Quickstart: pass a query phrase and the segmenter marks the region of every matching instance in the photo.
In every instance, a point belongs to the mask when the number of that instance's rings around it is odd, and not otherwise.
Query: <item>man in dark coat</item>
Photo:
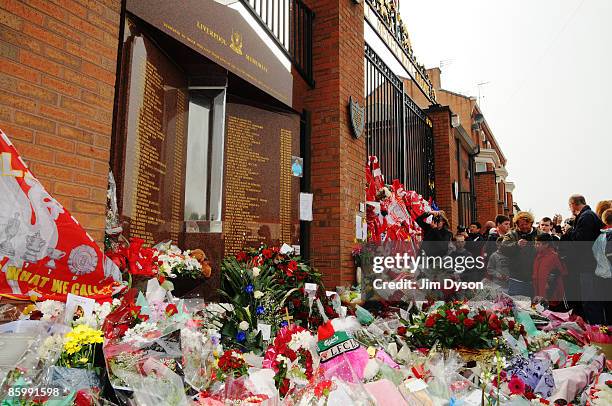
[[[482,250],[486,241],[486,237],[481,232],[482,227],[480,223],[476,221],[470,223],[468,230],[468,236],[466,239],[466,249],[471,252],[474,257],[480,256],[482,254]]]
[[[449,243],[453,236],[448,227],[448,221],[444,212],[442,211],[433,211],[424,213],[415,219],[418,224],[423,230],[423,244],[426,254],[430,256],[444,256],[448,253],[449,247]],[[429,216],[432,216],[431,224],[425,221]]]
[[[580,293],[568,289],[569,300],[582,298],[582,310],[588,322],[594,324],[604,323],[604,307],[603,298],[594,297],[596,290],[593,284],[594,280],[594,273],[597,263],[592,251],[592,244],[600,234],[600,230],[605,226],[602,221],[586,202],[585,197],[581,195],[572,195],[569,199],[569,207],[572,213],[576,216],[574,226],[567,232],[567,240],[573,243],[568,251],[569,286],[580,286]]]

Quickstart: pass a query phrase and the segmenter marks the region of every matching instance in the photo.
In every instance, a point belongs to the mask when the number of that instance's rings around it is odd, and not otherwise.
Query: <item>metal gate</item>
[[[383,174],[387,183],[397,178],[404,184],[407,190],[415,190],[426,198],[435,198],[434,185],[433,131],[431,122],[426,115],[403,90],[403,82],[366,43],[365,48],[365,82],[367,154],[378,156]]]

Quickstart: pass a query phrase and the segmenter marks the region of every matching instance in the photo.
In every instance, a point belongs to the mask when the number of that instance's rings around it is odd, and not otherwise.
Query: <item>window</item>
[[[476,172],[485,172],[487,171],[487,167],[486,163],[482,162],[476,162]]]
[[[189,101],[185,191],[185,221],[217,222],[221,220],[223,176],[223,149],[224,139],[225,93],[224,88],[208,89],[190,89]]]

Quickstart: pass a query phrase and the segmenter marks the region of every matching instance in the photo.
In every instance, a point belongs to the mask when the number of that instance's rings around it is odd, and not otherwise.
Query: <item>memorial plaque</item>
[[[245,6],[237,2],[220,2],[213,0],[183,0],[179,3],[166,0],[127,0],[126,5],[127,10],[168,35],[249,82],[288,106],[292,106],[293,78],[288,60],[272,51],[264,39],[266,34],[258,33],[253,24],[243,16],[249,14]]]
[[[123,175],[122,215],[128,224],[127,236],[143,238],[149,245],[170,238],[177,244],[183,224],[185,155],[187,128],[187,116],[188,100],[186,88],[187,80],[180,70],[145,36],[137,35],[131,39],[129,74],[127,85],[127,97]]]
[[[224,248],[225,255],[234,254],[246,246],[256,246],[261,243],[279,245],[283,243],[299,244],[299,178],[292,176],[291,169],[291,155],[299,155],[299,117],[294,114],[274,112],[247,105],[229,102],[226,107],[224,218],[223,222]]]

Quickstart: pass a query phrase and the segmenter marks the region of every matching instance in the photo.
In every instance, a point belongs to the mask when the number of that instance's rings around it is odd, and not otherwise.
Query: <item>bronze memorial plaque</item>
[[[186,89],[187,83],[185,77],[157,47],[144,36],[135,36],[131,44],[129,75],[128,79],[126,120],[124,127],[126,133],[123,172],[122,215],[129,225],[127,235],[142,238],[151,245],[170,238],[177,244],[183,224],[185,154],[187,131],[187,115],[188,101]]]
[[[228,103],[226,109],[226,123],[224,193],[224,214],[223,227],[225,255],[234,254],[246,246],[257,246],[260,242],[278,245],[283,243],[297,244],[299,237],[299,178],[291,175],[291,155],[299,155],[299,119],[297,115],[274,112],[242,104]]]

